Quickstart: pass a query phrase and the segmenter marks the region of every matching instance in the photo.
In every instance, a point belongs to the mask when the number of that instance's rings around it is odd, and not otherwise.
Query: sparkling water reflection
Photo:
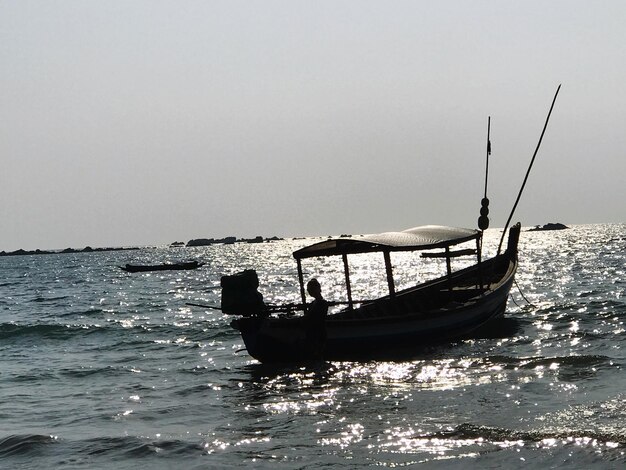
[[[313,240],[292,240],[262,244],[239,244],[190,249],[146,249],[131,254],[123,252],[0,258],[1,357],[0,408],[4,431],[0,435],[0,467],[134,468],[149,465],[164,468],[180,465],[191,468],[283,465],[288,468],[383,466],[400,467],[426,463],[434,467],[618,467],[626,461],[624,348],[626,225],[579,226],[562,232],[523,232],[520,244],[521,266],[501,334],[432,348],[404,361],[339,362],[303,367],[267,367],[247,357],[238,333],[228,326],[231,319],[211,309],[190,308],[186,302],[219,305],[219,276],[247,268],[257,268],[267,302],[300,301],[291,252]],[[382,260],[373,255],[360,255],[350,264],[355,299],[385,292]],[[318,276],[328,299],[344,300],[343,268],[337,259],[305,264],[305,277]],[[127,262],[160,262],[167,258],[194,258],[208,262],[198,271],[126,274],[117,267]],[[442,264],[405,255],[392,257],[401,287],[409,284],[411,271],[419,264],[425,277],[443,271]],[[493,253],[500,238],[496,230],[489,230],[485,245]]]

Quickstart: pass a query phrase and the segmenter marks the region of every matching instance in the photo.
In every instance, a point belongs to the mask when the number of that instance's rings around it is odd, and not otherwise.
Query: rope
[[[530,302],[524,294],[521,289],[518,283],[517,284],[517,279],[514,279],[514,282],[519,292],[522,297],[527,303],[530,306],[534,308],[536,306]],[[519,305],[518,306],[519,308]]]

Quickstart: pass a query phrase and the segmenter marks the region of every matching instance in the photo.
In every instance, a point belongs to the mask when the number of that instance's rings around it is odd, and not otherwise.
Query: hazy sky
[[[492,227],[503,227],[532,155],[557,85],[563,84],[551,122],[515,218],[526,226],[558,221],[571,224],[626,221],[626,1],[367,1],[363,0],[205,1],[134,0],[120,1],[0,0],[0,250],[158,244],[203,237],[297,236],[380,232],[430,223],[475,227],[483,191],[487,117],[492,116],[492,151],[489,188]]]

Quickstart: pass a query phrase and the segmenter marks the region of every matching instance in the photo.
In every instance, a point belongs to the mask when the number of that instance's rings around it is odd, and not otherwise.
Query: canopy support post
[[[450,279],[451,276],[451,263],[450,250],[448,246],[446,246],[445,249],[446,258],[446,262],[447,274]]]
[[[302,302],[305,312],[306,310],[306,295],[304,285],[304,280],[301,261],[300,259],[297,259],[297,267],[300,290],[300,291]]]
[[[348,262],[347,255],[345,252],[342,256],[344,267],[345,278],[347,295],[348,297],[348,307],[351,311],[353,308],[353,301],[352,296],[350,279]]]
[[[448,246],[445,247],[446,263],[447,275],[450,293],[452,290],[452,278],[451,273],[452,275],[451,265],[451,261],[450,250]]]
[[[387,278],[388,285],[389,289],[389,294],[391,298],[395,298],[395,289],[392,268],[390,256],[390,251],[388,250],[383,251],[385,263]]]

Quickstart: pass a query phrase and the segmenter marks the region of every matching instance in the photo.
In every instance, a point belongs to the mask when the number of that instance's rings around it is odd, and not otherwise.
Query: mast
[[[490,128],[491,117],[489,115],[488,120],[487,140],[486,147],[486,157],[485,176],[484,195],[481,201],[480,217],[478,219],[478,226],[481,232],[480,237],[476,240],[477,250],[477,261],[479,268],[479,285],[482,291],[483,285],[482,269],[480,269],[482,257],[482,247],[484,232],[489,226],[489,220],[488,216],[489,212],[489,200],[487,196],[489,164],[489,157],[491,153]]]
[[[484,196],[481,202],[480,216],[478,220],[478,226],[482,233],[489,227],[489,220],[488,216],[489,212],[489,200],[487,196],[488,178],[489,161],[489,157],[491,153],[490,132],[490,115],[488,118],[487,147],[486,154],[485,184],[484,189]]]

